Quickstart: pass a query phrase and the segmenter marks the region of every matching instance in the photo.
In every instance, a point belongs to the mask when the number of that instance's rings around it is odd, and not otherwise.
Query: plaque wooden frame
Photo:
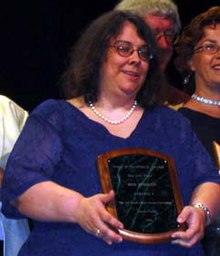
[[[214,150],[215,154],[216,164],[217,162],[217,166],[219,169],[219,173],[220,171],[220,144],[219,144],[215,141],[213,141]]]
[[[164,154],[152,150],[142,149],[134,149],[124,149],[116,150],[102,154],[98,156],[98,164],[102,187],[104,193],[108,193],[110,190],[114,190],[112,184],[111,179],[111,175],[109,167],[109,160],[119,156],[142,155],[157,157],[166,161],[167,161],[169,168],[169,174],[175,200],[175,205],[177,214],[176,219],[179,214],[183,208],[183,204],[182,197],[180,190],[179,183],[174,160],[170,157]],[[122,229],[118,230],[119,234],[126,240],[141,243],[152,243],[167,242],[172,240],[171,235],[175,232],[179,230],[186,230],[186,224],[177,224],[176,228],[169,230],[165,232],[153,233],[144,233],[136,232],[126,229]],[[108,211],[114,216],[120,220],[120,217],[117,212],[116,206],[116,202],[114,201],[106,206]]]

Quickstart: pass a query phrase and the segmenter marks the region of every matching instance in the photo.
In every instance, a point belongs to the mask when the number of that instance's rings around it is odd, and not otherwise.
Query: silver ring
[[[95,236],[100,237],[102,232],[101,231],[100,229],[96,228],[95,235]]]

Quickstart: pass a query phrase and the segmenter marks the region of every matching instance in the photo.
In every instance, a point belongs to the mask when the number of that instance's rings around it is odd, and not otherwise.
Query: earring
[[[192,72],[190,72],[184,76],[183,83],[184,86],[188,85],[191,77],[192,76]]]

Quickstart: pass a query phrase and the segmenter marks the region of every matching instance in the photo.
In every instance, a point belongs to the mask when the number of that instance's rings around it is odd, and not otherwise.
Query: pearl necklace
[[[116,125],[120,124],[126,121],[133,113],[135,109],[138,104],[136,100],[135,99],[134,103],[129,111],[124,117],[119,120],[112,120],[101,114],[96,108],[92,102],[89,102],[89,106],[94,113],[100,118],[104,120],[106,122],[111,124]]]
[[[203,97],[198,96],[195,94],[194,94],[190,97],[200,102],[207,104],[220,106],[220,101],[208,99]]]

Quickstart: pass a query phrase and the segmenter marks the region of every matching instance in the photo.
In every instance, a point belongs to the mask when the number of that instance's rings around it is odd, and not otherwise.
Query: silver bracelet
[[[204,203],[198,202],[191,205],[193,206],[193,207],[202,209],[204,212],[206,216],[206,226],[208,226],[211,222],[211,213],[208,207],[203,204]]]

